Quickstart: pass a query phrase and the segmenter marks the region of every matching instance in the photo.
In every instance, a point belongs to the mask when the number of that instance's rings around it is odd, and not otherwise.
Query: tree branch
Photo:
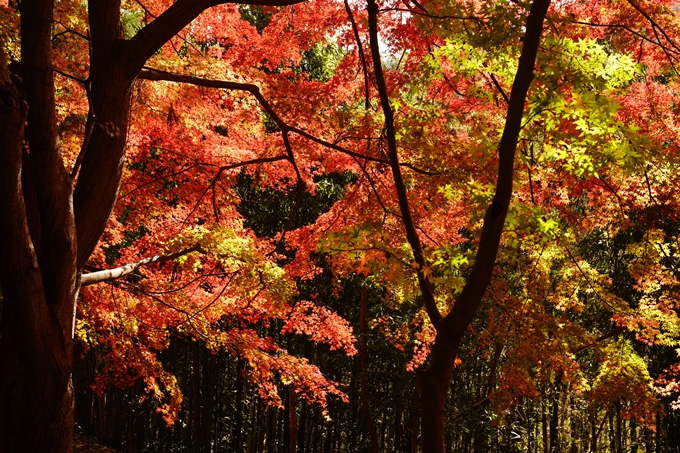
[[[137,262],[124,265],[117,268],[101,270],[81,275],[81,287],[89,286],[95,284],[114,280],[123,277],[132,273],[142,266],[155,263],[160,263],[170,261],[195,251],[202,252],[200,244],[195,245],[167,255],[158,255],[141,260]]]
[[[226,81],[172,73],[167,72],[147,67],[145,67],[139,74],[138,79],[154,81],[166,81],[180,83],[184,83],[202,87],[243,91],[251,93],[258,101],[262,107],[283,132],[293,132],[309,140],[328,148],[356,158],[379,163],[389,164],[389,161],[369,156],[355,152],[331,142],[319,138],[303,130],[288,124],[280,117],[267,100],[261,93],[259,87],[253,84]],[[419,168],[408,162],[398,164],[421,174],[432,176],[441,174],[442,173],[430,172]]]
[[[359,33],[359,29],[349,4],[347,0],[344,1],[345,8],[351,23],[360,59],[362,66],[362,70],[364,78],[365,92],[365,109],[368,110],[370,106],[369,78],[365,54]]]
[[[406,236],[413,253],[415,261],[418,266],[418,280],[425,308],[433,325],[437,327],[442,318],[434,298],[434,285],[425,272],[426,263],[421,242],[412,215],[400,166],[396,138],[396,130],[394,122],[394,113],[391,107],[380,56],[377,18],[378,12],[378,7],[374,0],[368,0],[368,16],[370,44],[376,82],[385,120],[385,127],[387,139],[389,159],[404,227],[406,231]]]
[[[659,42],[655,41],[644,35],[623,24],[605,23],[599,23],[582,21],[578,21],[574,20],[569,23],[591,27],[610,28],[618,28],[626,31],[633,35],[638,37],[642,40],[658,46],[664,46]],[[671,52],[678,54],[677,50],[667,49]]]
[[[674,48],[676,52],[680,51],[680,47],[673,41],[659,24],[644,10],[633,0],[628,0],[628,3],[644,17],[652,26],[653,30],[658,30],[664,37],[670,45]],[[658,44],[661,45],[661,41],[659,40]]]
[[[30,164],[32,179],[25,181],[26,187],[35,189],[35,199],[39,216],[40,244],[35,244],[45,292],[46,303],[55,309],[63,326],[73,325],[73,297],[75,289],[72,276],[75,272],[76,262],[76,233],[71,202],[72,180],[65,168],[59,143],[59,134],[57,122],[54,77],[54,67],[52,59],[52,34],[54,17],[53,2],[43,0],[21,1],[21,74],[29,107],[27,120],[26,139],[30,152],[27,160]],[[29,205],[26,210],[34,209]],[[70,338],[63,338],[67,343]]]
[[[497,183],[494,197],[485,215],[480,239],[472,269],[461,292],[457,298],[451,310],[440,323],[432,353],[432,365],[428,371],[435,374],[442,373],[449,379],[455,357],[461,340],[476,313],[493,274],[501,237],[513,189],[514,162],[526,99],[534,74],[534,67],[543,29],[543,22],[552,0],[535,0],[532,4],[528,15],[522,49],[510,94],[505,124],[498,150],[499,157]]]
[[[261,158],[244,161],[220,167],[209,185],[200,196],[192,209],[187,215],[184,221],[185,223],[189,219],[198,208],[202,200],[211,189],[214,191],[216,184],[223,172],[249,165],[273,162],[283,160],[290,160],[288,154],[284,155],[281,155],[270,157]]]
[[[178,0],[154,20],[139,31],[133,38],[128,41],[129,48],[133,51],[130,62],[135,66],[141,67],[159,49],[168,41],[204,11],[210,7],[222,4],[234,3],[269,6],[287,6],[303,2],[305,0],[247,0],[231,1],[209,0]]]
[[[625,327],[619,326],[600,336],[590,343],[581,346],[572,351],[573,354],[577,354],[597,344],[598,343],[610,338],[617,336],[625,330]]]

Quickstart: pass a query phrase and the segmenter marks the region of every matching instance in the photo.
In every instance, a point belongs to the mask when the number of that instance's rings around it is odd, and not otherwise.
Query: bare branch
[[[123,277],[132,273],[142,266],[155,263],[160,263],[170,261],[195,251],[202,252],[200,244],[195,245],[167,255],[158,255],[141,260],[137,262],[124,265],[117,268],[102,270],[81,275],[81,287],[109,281]]]
[[[253,159],[252,160],[244,161],[220,167],[209,185],[201,195],[194,206],[185,219],[184,222],[188,220],[198,208],[202,200],[211,189],[215,191],[215,186],[224,171],[238,168],[249,165],[272,162],[283,160],[289,160],[288,155],[279,155],[273,157]]]

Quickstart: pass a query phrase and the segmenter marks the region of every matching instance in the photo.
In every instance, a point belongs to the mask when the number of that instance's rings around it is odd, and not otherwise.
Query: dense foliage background
[[[0,451],[69,452],[73,427],[127,452],[403,452],[668,453],[680,451],[680,196],[680,17],[674,0],[400,0],[258,0],[248,5],[212,0],[0,0],[0,279],[2,286]]]

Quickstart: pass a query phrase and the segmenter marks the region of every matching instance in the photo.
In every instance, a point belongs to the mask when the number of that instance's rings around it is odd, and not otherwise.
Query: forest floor
[[[78,433],[75,433],[74,436],[73,453],[118,453],[118,451],[108,447],[99,444],[93,439]]]

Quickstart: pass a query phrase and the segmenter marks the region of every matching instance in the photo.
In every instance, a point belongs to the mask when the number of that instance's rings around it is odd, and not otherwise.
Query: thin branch
[[[69,33],[77,36],[89,42],[89,37],[75,30],[69,28],[59,22],[58,24],[65,28],[64,29],[64,30],[55,34],[52,38],[52,42],[53,41],[59,37]]]
[[[345,8],[350,20],[357,45],[359,55],[362,66],[363,73],[364,77],[365,91],[365,107],[367,111],[370,106],[369,79],[368,72],[365,54],[363,48],[359,33],[358,27],[353,14],[349,5],[348,0],[344,1]]]
[[[150,294],[159,295],[165,295],[175,293],[183,290],[187,288],[197,282],[201,280],[206,280],[210,277],[216,277],[225,278],[229,273],[222,271],[218,272],[204,273],[180,285],[168,290],[158,291],[154,291],[146,289],[145,291]]]
[[[625,25],[621,24],[600,23],[581,21],[570,21],[569,23],[586,26],[592,27],[605,28],[618,28],[626,31],[642,39],[642,40],[658,46],[662,46],[662,44],[653,40],[637,31]],[[671,49],[671,51],[676,52]]]
[[[490,74],[490,77],[494,85],[497,89],[507,104],[509,104],[509,98],[502,87],[499,83],[494,75],[495,74]]]
[[[298,172],[298,180],[297,187],[296,202],[290,216],[287,221],[282,230],[281,235],[278,241],[278,246],[280,247],[284,245],[286,235],[289,230],[290,232],[294,221],[298,214],[300,207],[302,203],[302,198],[305,191],[306,185],[301,179]]]
[[[354,159],[361,169],[368,182],[379,204],[384,212],[390,212],[383,202],[381,197],[377,190],[377,189],[373,180],[368,172],[366,163],[362,164],[356,156]]]
[[[413,1],[413,2],[416,6],[416,7],[420,9],[420,11],[427,13],[428,11],[426,8],[421,5],[418,1],[414,0]],[[412,9],[411,5],[409,4],[408,0],[402,0],[402,2],[407,8]]]
[[[376,246],[371,247],[367,247],[345,248],[329,248],[330,251],[337,252],[346,252],[369,251],[377,251],[381,252],[385,254],[387,258],[391,257],[402,264],[406,269],[414,269],[406,261],[390,251]]]
[[[573,354],[577,354],[595,345],[600,342],[618,335],[624,331],[625,327],[620,326],[613,329],[597,338],[593,341],[589,343],[579,347],[572,351]]]
[[[653,196],[651,184],[649,178],[647,169],[645,169],[644,174],[649,197],[651,202],[656,205],[658,206],[658,204]]]
[[[53,71],[58,74],[62,76],[75,81],[83,85],[87,85],[87,80],[69,74],[61,71],[55,68]]]
[[[424,306],[433,325],[437,328],[442,318],[434,297],[434,285],[426,273],[427,264],[424,255],[422,246],[411,211],[399,161],[396,138],[396,130],[394,120],[394,113],[391,106],[380,55],[377,17],[378,13],[378,7],[375,0],[368,0],[368,17],[370,44],[375,77],[385,121],[385,128],[388,147],[388,154],[403,224],[406,231],[406,236],[418,267],[417,272],[420,289],[423,297]]]
[[[562,246],[567,253],[569,257],[577,268],[580,273],[591,289],[591,290],[595,291],[595,287],[590,278],[583,270],[574,256],[566,244]]]
[[[189,253],[197,251],[201,252],[202,250],[199,244],[195,245],[167,255],[158,255],[141,260],[137,262],[124,265],[117,268],[102,270],[81,275],[81,287],[83,287],[99,283],[106,282],[120,278],[135,272],[139,268],[146,265],[156,263],[160,263],[173,260]]]
[[[676,51],[680,51],[680,47],[673,41],[659,24],[645,11],[635,2],[632,0],[628,0],[628,3],[642,15],[646,19],[650,22],[654,30],[658,30],[664,37],[667,41]]]
[[[266,163],[283,160],[289,160],[288,155],[278,155],[278,156],[254,159],[220,167],[212,180],[211,184],[208,186],[198,199],[192,209],[186,216],[185,223],[198,208],[202,200],[209,191],[214,189],[215,184],[223,172],[229,170],[249,165],[256,164]]]
[[[418,11],[410,8],[382,8],[378,10],[378,13],[391,12],[407,12],[412,14],[434,19],[447,20],[454,20],[471,21],[476,22],[480,24],[484,24],[484,20],[478,17],[472,16],[441,15],[436,15],[425,12]]]
[[[195,310],[191,315],[189,321],[193,319],[205,311],[216,303],[224,293],[228,287],[237,275],[241,273],[241,271],[237,271],[231,274],[231,275],[218,294],[207,304],[199,309]]]
[[[656,38],[659,43],[659,45],[666,56],[668,60],[668,61],[676,74],[680,74],[679,73],[673,61],[674,60],[679,60],[676,58],[674,58],[670,55],[669,50],[666,46],[662,45],[661,44],[661,40],[659,36],[659,32],[657,28],[653,28],[654,33]]]
[[[603,176],[598,176],[598,180],[601,181],[602,185],[615,196],[618,202],[618,203],[622,218],[626,218],[626,212],[624,208],[624,202],[622,198],[618,193],[606,180],[601,177]]]
[[[290,131],[302,136],[310,140],[328,148],[337,151],[355,158],[389,165],[391,161],[373,157],[352,151],[346,148],[319,138],[312,135],[302,130],[295,127],[290,127]],[[406,162],[400,162],[399,165],[410,169],[418,173],[430,176],[437,176],[443,174],[440,172],[430,172],[417,167],[410,163]]]
[[[120,195],[119,200],[121,200],[125,198],[131,194],[147,186],[159,181],[173,177],[178,176],[196,167],[201,166],[208,166],[211,164],[200,163],[196,163],[172,173],[163,175],[160,176],[135,187],[124,194]]]
[[[288,124],[282,119],[274,109],[266,98],[262,95],[258,86],[253,84],[225,81],[171,73],[147,67],[144,67],[137,78],[152,81],[166,81],[180,83],[185,83],[197,86],[212,88],[249,92],[254,96],[263,108],[281,130],[283,132],[293,132],[325,147],[358,158],[386,164],[390,164],[389,161],[368,156],[355,152],[338,145],[319,138],[303,130]],[[419,173],[431,176],[440,175],[441,173],[427,171],[419,168],[409,163],[400,163],[400,165]],[[287,138],[284,134],[284,145],[286,142]],[[287,146],[287,150],[291,155],[292,153]]]
[[[192,322],[192,314],[186,310],[175,306],[171,304],[159,297],[154,295],[147,292],[142,288],[139,287],[139,286],[127,284],[131,288],[128,290],[134,294],[141,294],[146,296],[166,307],[176,311],[182,314],[186,318],[185,321],[177,323],[167,327],[172,328],[176,328],[184,324],[188,324],[198,335],[207,340],[207,337],[201,332],[196,327]]]

